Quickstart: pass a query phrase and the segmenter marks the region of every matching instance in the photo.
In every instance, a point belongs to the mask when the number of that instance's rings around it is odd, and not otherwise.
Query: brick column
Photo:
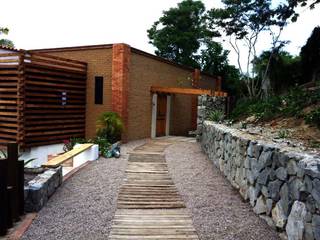
[[[196,130],[197,128],[197,114],[198,100],[198,96],[192,96],[191,111],[191,124],[192,130]],[[200,75],[201,73],[199,69],[195,69],[193,73],[192,86],[193,88],[197,88],[199,87]]]
[[[129,72],[130,56],[131,50],[129,45],[123,44],[113,44],[112,71],[112,111],[118,113],[121,117],[123,121],[124,125],[124,131],[122,135],[122,141],[127,143],[128,137],[128,104]]]

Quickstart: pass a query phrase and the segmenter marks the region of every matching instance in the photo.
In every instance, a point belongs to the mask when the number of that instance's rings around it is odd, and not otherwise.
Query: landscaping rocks
[[[271,216],[272,220],[279,231],[284,233],[290,239],[320,239],[320,161],[319,156],[296,151],[290,148],[283,148],[275,143],[264,142],[253,138],[252,136],[241,131],[221,124],[216,124],[209,121],[204,121],[202,127],[202,134],[199,139],[203,150],[214,164],[240,193],[244,199],[249,199],[251,205],[255,213],[266,216]],[[295,227],[298,223],[300,227]]]
[[[304,203],[297,201],[295,201],[292,207],[288,220],[286,227],[286,231],[289,240],[301,240],[303,236],[305,218],[306,216],[306,208]]]
[[[28,182],[28,185],[24,187],[25,210],[25,212],[37,212],[47,203],[48,199],[56,190],[61,184],[63,179],[62,172],[62,167],[59,167],[55,169],[50,169],[41,174],[37,176],[32,180]]]

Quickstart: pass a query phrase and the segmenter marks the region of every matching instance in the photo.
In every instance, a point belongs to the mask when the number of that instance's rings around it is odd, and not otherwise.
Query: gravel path
[[[246,240],[252,239],[267,240],[279,239],[277,232],[273,230],[261,219],[253,212],[250,205],[244,202],[239,194],[213,165],[201,151],[199,144],[195,143],[178,143],[168,147],[165,151],[170,173],[186,204],[188,209],[191,211],[194,224],[201,240],[241,239]]]
[[[90,164],[65,182],[49,200],[47,204],[39,213],[36,219],[24,235],[22,239],[39,240],[64,239],[69,240],[80,239],[87,240],[92,239],[96,240],[101,239],[106,239],[110,231],[111,224],[116,208],[116,201],[119,187],[124,179],[124,173],[127,162],[127,156],[126,152],[131,150],[137,146],[141,145],[146,141],[142,140],[123,145],[121,149],[122,153],[122,157],[118,159],[100,159]]]

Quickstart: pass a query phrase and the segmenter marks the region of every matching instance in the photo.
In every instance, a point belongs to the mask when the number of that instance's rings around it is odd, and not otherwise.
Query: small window
[[[103,104],[103,77],[99,76],[95,77],[95,104]]]

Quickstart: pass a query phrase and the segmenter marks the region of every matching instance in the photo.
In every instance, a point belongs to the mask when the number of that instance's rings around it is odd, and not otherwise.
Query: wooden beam
[[[151,86],[151,92],[156,93],[176,94],[195,95],[212,95],[212,90],[208,89],[203,89],[185,88],[167,87],[165,87]]]

